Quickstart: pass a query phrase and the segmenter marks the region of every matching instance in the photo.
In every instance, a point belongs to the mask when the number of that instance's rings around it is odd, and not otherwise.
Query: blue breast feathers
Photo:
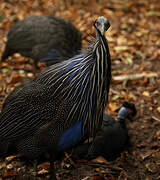
[[[75,145],[81,140],[82,136],[82,121],[80,121],[78,122],[70,128],[65,131],[64,132],[61,137],[58,145],[58,149],[60,150],[64,150],[74,146]]]

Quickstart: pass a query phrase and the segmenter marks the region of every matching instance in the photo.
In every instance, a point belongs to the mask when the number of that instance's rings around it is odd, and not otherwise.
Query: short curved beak
[[[107,30],[109,29],[110,25],[109,21],[103,24],[102,25],[101,30],[100,30],[102,35],[104,35]]]

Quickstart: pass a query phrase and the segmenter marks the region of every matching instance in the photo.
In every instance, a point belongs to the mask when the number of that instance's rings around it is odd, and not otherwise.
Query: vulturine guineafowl
[[[73,155],[76,159],[83,158],[91,159],[95,158],[99,156],[103,156],[105,159],[109,160],[113,160],[118,157],[123,150],[128,149],[130,145],[128,131],[127,132],[126,122],[125,122],[127,118],[130,119],[136,114],[136,110],[135,105],[127,102],[125,102],[119,110],[118,113],[117,120],[116,120],[111,116],[104,114],[103,119],[101,130],[99,130],[93,142],[87,143],[82,144],[77,146],[74,151]]]
[[[23,20],[16,23],[11,29],[8,34],[6,45],[4,52],[2,56],[2,61],[4,61],[7,57],[12,55],[15,53],[20,53],[22,56],[32,58],[37,68],[37,61],[43,61],[43,58],[45,58],[45,62],[49,65],[62,61],[74,56],[74,55],[78,54],[81,49],[81,35],[71,22],[62,19],[54,16],[38,15],[40,16],[32,16],[28,17]]]
[[[50,164],[54,161],[56,152],[65,150],[74,146],[86,136],[94,136],[97,131],[101,126],[104,108],[108,101],[108,96],[111,78],[111,65],[109,49],[105,36],[105,32],[110,26],[108,19],[102,16],[95,21],[94,26],[97,32],[96,38],[91,47],[81,54],[62,62],[48,67],[35,78],[24,83],[17,88],[9,95],[4,103],[0,117],[0,156],[5,155],[5,154],[10,146],[14,146],[20,154],[36,160],[42,153],[47,152],[50,154]],[[54,179],[56,174],[52,173],[54,177]]]

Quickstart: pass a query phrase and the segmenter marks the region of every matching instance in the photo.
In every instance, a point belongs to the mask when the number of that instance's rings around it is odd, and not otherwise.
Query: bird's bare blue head
[[[105,30],[106,31],[109,29],[110,25],[109,20],[103,16],[102,16],[98,17],[99,18],[95,21],[94,25],[97,31],[103,36],[105,34]]]

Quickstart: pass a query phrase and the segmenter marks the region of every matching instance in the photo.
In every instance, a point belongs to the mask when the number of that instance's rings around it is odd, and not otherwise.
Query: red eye
[[[96,22],[96,25],[99,26],[101,24],[98,22]]]

